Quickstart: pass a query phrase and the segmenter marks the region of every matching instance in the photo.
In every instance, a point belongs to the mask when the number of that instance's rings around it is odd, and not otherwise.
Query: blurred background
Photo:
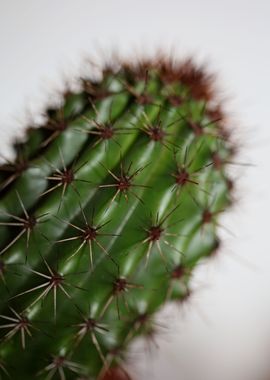
[[[239,180],[235,195],[236,201],[231,210],[223,216],[220,232],[223,237],[222,249],[216,257],[199,268],[193,280],[193,295],[182,308],[170,305],[158,315],[159,331],[155,346],[139,340],[130,350],[128,367],[135,380],[270,380],[270,251],[269,247],[270,211],[270,105],[270,49],[269,45],[270,25],[270,2],[266,0],[188,0],[106,0],[0,0],[0,153],[7,157],[12,157],[11,142],[23,135],[23,129],[31,114],[36,120],[52,96],[64,86],[65,82],[81,74],[85,68],[84,61],[87,56],[97,63],[113,51],[135,60],[144,53],[150,55],[159,50],[178,56],[193,55],[198,62],[206,62],[211,70],[218,73],[218,84],[230,112],[237,141],[241,147],[237,161],[230,169]],[[237,165],[248,162],[251,166]]]

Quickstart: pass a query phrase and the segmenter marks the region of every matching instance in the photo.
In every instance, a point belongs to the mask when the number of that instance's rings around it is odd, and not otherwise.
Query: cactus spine
[[[231,201],[230,191],[232,183],[227,176],[225,167],[234,152],[223,112],[216,100],[211,77],[190,61],[175,64],[165,60],[154,60],[133,65],[123,63],[120,69],[104,68],[101,81],[82,80],[82,91],[78,93],[65,92],[61,108],[46,110],[47,121],[40,128],[28,128],[26,142],[16,145],[16,159],[1,165],[0,172],[0,277],[1,317],[0,373],[13,379],[27,380],[37,375],[42,379],[100,379],[108,368],[120,362],[127,346],[137,336],[154,334],[153,314],[168,300],[183,301],[189,294],[189,283],[193,270],[202,259],[211,255],[218,248],[217,217]]]

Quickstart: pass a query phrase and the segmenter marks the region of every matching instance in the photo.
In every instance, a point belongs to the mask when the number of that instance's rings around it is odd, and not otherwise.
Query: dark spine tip
[[[127,289],[127,280],[124,278],[121,277],[116,279],[113,285],[113,290],[115,294],[117,294],[123,292]]]
[[[148,231],[148,237],[149,241],[153,241],[152,242],[159,240],[161,237],[163,230],[160,226],[151,226]]]
[[[84,240],[90,241],[95,240],[98,234],[97,231],[97,229],[93,227],[89,226],[85,229],[84,234]]]
[[[181,97],[177,95],[171,95],[167,97],[167,100],[172,106],[177,107],[181,105],[182,105],[183,101],[182,97]]]
[[[37,224],[37,220],[35,216],[34,215],[30,215],[29,218],[27,218],[24,222],[24,228],[29,230],[33,230],[33,229],[36,225]]]
[[[115,367],[107,370],[107,371],[101,379],[102,380],[132,380],[128,373],[123,369],[120,367]]]
[[[210,210],[207,209],[203,211],[202,216],[202,223],[204,224],[208,224],[212,222],[213,214]]]
[[[163,141],[166,135],[166,134],[161,127],[162,126],[153,126],[149,127],[149,132],[148,132],[150,139],[156,142],[161,141]]]
[[[181,279],[185,276],[186,272],[186,271],[183,265],[179,264],[181,265],[176,266],[171,273],[171,278],[174,279]]]
[[[189,174],[186,169],[180,169],[182,170],[178,170],[178,172],[173,175],[175,178],[175,180],[176,184],[184,186],[182,185],[185,185],[189,180]]]
[[[74,173],[72,169],[68,169],[64,171],[63,172],[63,173],[61,177],[62,184],[67,184],[67,185],[71,184],[74,180]]]

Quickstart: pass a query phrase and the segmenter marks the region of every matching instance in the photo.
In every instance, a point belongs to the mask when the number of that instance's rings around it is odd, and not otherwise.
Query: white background
[[[269,46],[270,24],[270,2],[266,0],[191,0],[187,1],[167,0],[46,0],[0,0],[0,154],[11,155],[10,142],[21,134],[29,114],[39,115],[49,94],[63,86],[63,79],[78,74],[85,56],[96,56],[113,49],[134,56],[140,52],[152,52],[161,47],[166,51],[173,50],[178,56],[186,53],[193,54],[199,60],[210,62],[210,67],[219,74],[219,82],[234,120],[234,126],[239,143],[242,147],[238,161],[253,163],[252,167],[235,166],[234,172],[239,179],[235,206],[221,221],[234,235],[221,231],[224,243],[219,256],[199,269],[194,280],[195,294],[183,310],[169,307],[158,317],[166,328],[158,341],[159,349],[152,348],[151,355],[141,350],[136,343],[130,358],[130,367],[135,380],[266,380],[270,378],[270,262],[269,235],[270,203],[269,183],[270,145],[270,50]]]

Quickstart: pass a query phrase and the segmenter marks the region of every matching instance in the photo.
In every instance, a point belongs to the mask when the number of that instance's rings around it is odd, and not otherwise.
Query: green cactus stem
[[[46,110],[46,121],[41,127],[28,129],[25,142],[15,144],[16,156],[13,162],[4,162],[0,168],[0,334],[0,372],[3,379],[9,375],[13,380],[46,379],[101,379],[108,369],[122,362],[129,343],[138,336],[149,336],[155,333],[154,315],[166,302],[186,299],[190,293],[190,281],[194,269],[202,259],[209,257],[219,246],[218,217],[231,202],[232,181],[227,176],[226,165],[235,150],[228,131],[224,114],[215,94],[213,78],[189,60],[176,64],[166,60],[154,60],[132,65],[124,63],[116,70],[111,67],[104,68],[101,81],[83,79],[81,93],[65,92],[60,108]]]

